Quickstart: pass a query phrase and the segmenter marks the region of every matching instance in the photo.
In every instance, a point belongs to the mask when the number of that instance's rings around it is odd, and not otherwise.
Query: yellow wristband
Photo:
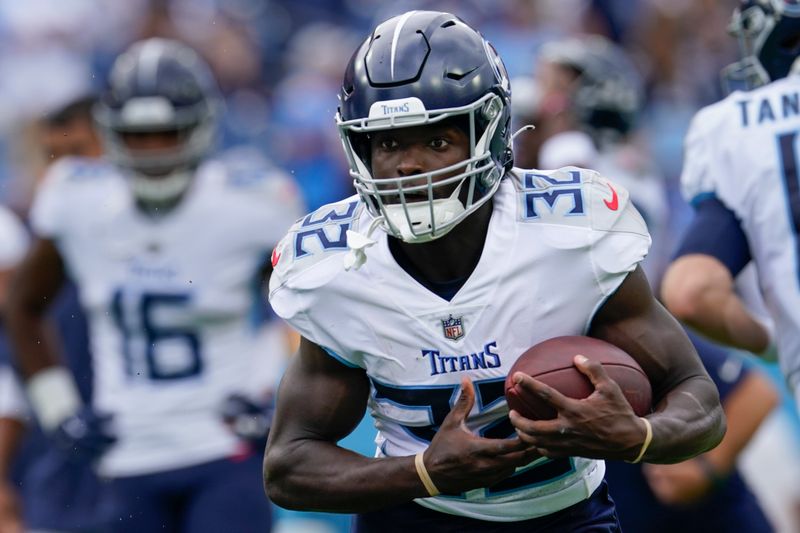
[[[418,452],[415,457],[415,465],[417,473],[425,488],[431,497],[439,495],[440,491],[436,487],[426,469],[423,458],[423,452]]]
[[[639,418],[645,423],[646,429],[646,434],[644,442],[638,455],[633,461],[628,461],[629,463],[634,464],[640,462],[644,456],[648,448],[652,441],[653,433],[651,424],[647,418],[641,417]]]

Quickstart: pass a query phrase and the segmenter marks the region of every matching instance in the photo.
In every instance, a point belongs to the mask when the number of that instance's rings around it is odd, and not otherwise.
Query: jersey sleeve
[[[634,206],[626,189],[596,173],[592,173],[588,185],[590,226],[591,230],[589,254],[597,285],[602,295],[608,296],[616,290],[629,273],[633,271],[648,253],[651,240],[645,221]]]
[[[296,222],[276,247],[272,256],[273,273],[270,278],[269,300],[274,312],[306,338],[322,347],[327,353],[347,366],[360,367],[364,364],[360,355],[351,353],[344,347],[344,340],[339,338],[339,332],[347,331],[350,337],[364,334],[359,322],[351,319],[349,307],[344,307],[348,301],[347,281],[332,282],[343,273],[343,256],[346,251],[340,244],[345,237],[345,232],[352,227],[360,215],[359,203],[354,197],[344,201],[326,206]],[[348,279],[358,275],[350,272]]]
[[[723,112],[728,108],[723,106],[727,103],[724,101],[700,110],[691,121],[684,143],[684,158],[681,179],[682,194],[687,202],[693,205],[705,198],[715,195],[717,187],[716,176],[720,173],[726,172],[724,168],[725,160],[718,155],[717,137],[722,136],[720,130],[724,130],[726,114]],[[713,135],[716,131],[720,135]]]
[[[740,222],[735,213],[715,197],[708,197],[695,202],[695,214],[675,254],[675,258],[691,254],[701,254],[713,256],[725,265],[733,276],[737,276],[752,259],[749,244]]]
[[[6,270],[15,266],[23,257],[27,250],[29,242],[28,234],[23,224],[12,211],[4,207],[0,206],[0,270]]]

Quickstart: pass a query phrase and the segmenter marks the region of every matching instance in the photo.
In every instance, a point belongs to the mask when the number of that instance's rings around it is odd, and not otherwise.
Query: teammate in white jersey
[[[260,496],[259,455],[224,423],[221,411],[229,397],[248,391],[248,378],[259,363],[250,318],[262,283],[269,252],[298,214],[298,199],[290,179],[273,170],[208,158],[219,106],[214,81],[205,64],[192,49],[171,41],[152,39],[137,43],[117,59],[111,73],[109,90],[95,111],[110,162],[69,157],[56,163],[45,180],[32,208],[32,222],[38,238],[16,277],[10,304],[10,324],[31,404],[43,428],[71,445],[76,459],[98,460],[98,472],[112,480],[114,531],[264,531],[270,528],[269,504]],[[95,378],[94,399],[91,408],[81,406],[74,386],[45,339],[43,313],[67,273],[75,280],[89,318]]]
[[[791,64],[800,53],[800,6],[790,0],[746,1],[735,11],[732,27],[743,43],[744,59],[723,72],[728,79],[744,83],[745,87],[773,82],[747,92],[736,91],[721,101],[700,110],[693,120],[686,138],[682,185],[685,196],[695,207],[696,215],[662,285],[662,293],[666,306],[680,319],[715,340],[756,353],[764,352],[770,345],[768,330],[749,310],[734,290],[733,278],[752,260],[757,266],[761,291],[775,325],[775,338],[781,369],[798,397],[800,381],[800,250],[798,236],[800,229],[800,176],[798,168],[798,133],[800,129],[800,76],[790,73]]]
[[[714,446],[722,436],[723,424],[717,393],[680,328],[653,298],[639,264],[651,242],[644,223],[629,201],[627,192],[592,171],[573,167],[547,172],[512,168],[509,123],[510,90],[504,66],[491,45],[460,19],[448,13],[413,11],[381,23],[356,51],[345,73],[337,121],[359,195],[318,210],[297,222],[275,251],[269,298],[275,310],[303,334],[300,351],[283,379],[265,464],[266,487],[276,503],[285,507],[359,513],[356,531],[530,531],[540,527],[563,531],[592,527],[615,531],[617,520],[603,480],[603,458],[667,462],[679,460]],[[595,383],[597,392],[583,401],[569,400],[534,379],[518,374],[521,386],[548,399],[560,413],[556,420],[535,422],[508,411],[503,394],[503,379],[519,354],[534,344],[557,335],[585,335],[609,340],[635,356],[652,379],[656,410],[644,420],[635,416],[619,390],[597,363],[576,356],[576,366]],[[356,426],[368,406],[379,428],[377,458],[362,457],[335,445]]]
[[[535,125],[551,135],[542,142],[538,160],[545,169],[577,164],[597,169],[628,190],[631,200],[646,220],[653,242],[648,256],[641,264],[652,286],[658,287],[671,250],[666,192],[663,181],[653,170],[643,149],[635,141],[636,118],[642,104],[641,85],[638,73],[622,49],[601,36],[582,36],[548,43],[540,49],[536,70],[540,97],[538,109],[518,111],[533,115]],[[738,454],[780,399],[768,378],[742,364],[741,355],[712,345],[695,337],[692,341],[705,367],[718,388],[728,423],[726,437],[712,450],[682,463],[663,465],[632,465],[617,461],[607,463],[606,477],[613,490],[621,525],[625,531],[674,531],[677,524],[698,531],[772,531],[772,527],[736,469]],[[550,102],[560,100],[568,103],[553,117]],[[765,451],[773,458],[776,452],[775,448]],[[554,133],[553,122],[563,130]]]

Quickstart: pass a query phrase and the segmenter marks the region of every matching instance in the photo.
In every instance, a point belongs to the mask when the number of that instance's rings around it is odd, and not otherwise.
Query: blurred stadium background
[[[0,5],[0,201],[25,216],[35,186],[52,156],[42,150],[38,129],[41,121],[70,101],[101,90],[112,60],[132,41],[151,36],[173,37],[192,45],[212,64],[224,92],[227,108],[220,142],[223,147],[246,146],[262,153],[294,177],[310,209],[352,193],[333,119],[337,104],[336,96],[344,67],[350,55],[375,22],[413,8],[452,11],[482,31],[504,59],[512,79],[513,96],[521,102],[527,99],[525,79],[535,75],[537,49],[546,41],[585,32],[605,35],[626,49],[644,77],[646,97],[635,142],[661,171],[669,196],[671,234],[675,239],[689,216],[678,190],[683,137],[691,117],[699,108],[721,98],[719,70],[737,58],[736,41],[725,32],[735,0],[393,0],[101,0],[1,0]],[[282,531],[347,531],[347,518],[282,513]],[[371,431],[365,422],[345,443],[365,454],[372,454]]]

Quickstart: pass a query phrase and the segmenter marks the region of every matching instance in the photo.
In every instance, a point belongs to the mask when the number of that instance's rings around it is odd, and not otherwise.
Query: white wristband
[[[64,420],[78,411],[82,404],[81,398],[72,374],[64,366],[53,366],[36,373],[27,382],[27,392],[31,407],[44,431],[52,431]]]

